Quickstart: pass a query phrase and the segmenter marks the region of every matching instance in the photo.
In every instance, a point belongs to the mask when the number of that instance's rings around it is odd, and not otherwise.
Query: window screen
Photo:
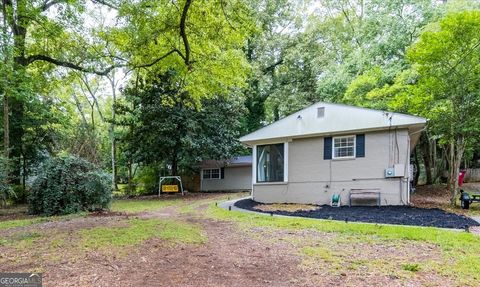
[[[348,158],[355,157],[355,136],[349,136],[347,137],[338,137],[334,138],[333,158]]]

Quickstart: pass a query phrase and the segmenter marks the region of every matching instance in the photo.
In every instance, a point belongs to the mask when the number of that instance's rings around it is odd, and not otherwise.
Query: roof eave
[[[370,132],[381,131],[390,129],[395,128],[406,128],[410,131],[414,131],[421,130],[426,124],[426,122],[420,123],[399,125],[388,127],[383,127],[367,128],[347,130],[319,133],[304,134],[296,135],[284,136],[269,138],[260,138],[249,140],[243,140],[240,137],[240,142],[246,146],[251,147],[254,145],[261,144],[276,143],[288,141],[294,139],[304,138],[319,137],[338,135],[351,133],[366,132]]]

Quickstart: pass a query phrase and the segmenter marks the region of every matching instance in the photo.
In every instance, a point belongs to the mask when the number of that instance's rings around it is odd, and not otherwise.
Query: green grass
[[[98,227],[80,231],[83,241],[83,247],[90,249],[103,249],[111,247],[126,247],[138,245],[151,238],[157,237],[165,240],[170,243],[200,244],[206,240],[199,227],[195,225],[172,220],[144,219],[132,219],[125,222],[128,225],[124,227]]]
[[[193,244],[200,244],[206,242],[206,238],[203,234],[200,227],[192,224],[183,223],[179,222],[162,220],[160,224],[161,232],[157,236],[161,238],[170,242],[176,243]]]
[[[419,264],[415,263],[404,263],[406,264],[402,264],[402,266],[403,270],[413,272],[417,272],[421,269],[420,268]]]
[[[452,248],[459,247],[465,244],[470,245],[480,245],[480,237],[464,232],[459,232],[430,227],[419,227],[388,225],[380,225],[360,223],[346,223],[342,221],[324,220],[304,218],[272,217],[266,215],[262,215],[232,211],[228,211],[212,205],[208,209],[208,214],[213,217],[219,219],[236,221],[244,225],[264,227],[272,227],[298,230],[303,229],[312,229],[324,232],[333,232],[346,234],[365,235],[379,236],[388,239],[403,239],[417,241],[424,241],[442,245],[448,248]]]
[[[76,218],[85,216],[88,213],[84,212],[78,212],[80,213],[66,215],[56,216],[41,217],[41,216],[25,219],[17,219],[2,221],[0,221],[0,230],[12,228],[29,226],[35,224],[56,221],[67,221]]]
[[[247,192],[237,192],[239,193],[229,194],[222,194],[214,198],[210,198],[198,200],[187,202],[180,206],[179,211],[181,213],[194,213],[200,206],[205,205],[209,205],[213,202],[218,202],[218,203],[229,200],[233,199],[242,198],[247,196],[250,194]]]
[[[169,200],[161,199],[152,199],[150,200],[117,200],[113,201],[111,208],[112,211],[120,212],[137,213],[135,212],[154,211],[159,210],[163,208],[177,204],[180,202],[180,199],[167,199]]]
[[[304,257],[303,264],[307,266],[317,265],[317,260],[323,261],[323,262],[327,263],[328,268],[332,270],[335,269],[339,269],[342,265],[342,258],[336,254],[330,249],[323,246],[306,246],[301,249],[301,253]]]
[[[14,220],[2,221],[0,223],[0,230],[5,229],[11,228],[20,227],[31,225],[40,222],[44,222],[47,220],[42,220],[42,218],[34,218],[32,219],[18,219]]]
[[[39,233],[33,232],[19,232],[7,237],[5,237],[0,239],[0,246],[13,246],[18,250],[23,250],[24,248],[28,248],[32,247],[34,242],[43,236]]]
[[[256,227],[296,230],[311,229],[321,232],[334,233],[343,236],[351,236],[357,240],[370,240],[407,241],[414,245],[417,242],[427,242],[437,246],[441,249],[444,264],[433,264],[428,268],[445,275],[455,277],[460,284],[470,284],[480,279],[480,237],[470,233],[454,231],[430,227],[414,227],[387,225],[381,225],[357,223],[346,223],[341,221],[323,220],[302,218],[273,217],[262,215],[225,210],[211,204],[207,212],[207,216],[217,219],[237,222],[239,226],[245,229]],[[323,250],[307,250],[303,253],[329,257],[328,253]]]

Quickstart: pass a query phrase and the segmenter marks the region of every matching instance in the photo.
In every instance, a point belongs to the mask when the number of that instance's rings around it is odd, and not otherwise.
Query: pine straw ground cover
[[[215,194],[178,198],[145,198],[141,200],[127,200],[113,204],[115,212],[60,218],[31,218],[32,222],[22,224],[2,222],[4,228],[0,230],[0,272],[43,272],[45,286],[321,286],[476,286],[480,279],[480,237],[467,233],[431,228],[376,225],[323,220],[274,217],[224,210],[214,204],[243,194]]]

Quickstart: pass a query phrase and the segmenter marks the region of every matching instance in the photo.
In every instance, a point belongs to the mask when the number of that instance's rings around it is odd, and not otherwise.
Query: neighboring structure
[[[340,195],[342,205],[348,204],[351,193],[364,191],[378,194],[382,205],[399,205],[408,204],[410,200],[409,184],[410,174],[410,154],[417,142],[426,123],[424,118],[402,114],[329,103],[319,102],[256,131],[240,138],[241,142],[251,147],[253,151],[252,188],[252,196],[255,201],[266,203],[295,203],[330,204],[333,195]]]
[[[222,161],[210,160],[202,162],[200,178],[201,178],[200,189],[202,191],[249,191],[252,187],[251,183],[252,181],[252,156],[239,156],[226,161]]]

